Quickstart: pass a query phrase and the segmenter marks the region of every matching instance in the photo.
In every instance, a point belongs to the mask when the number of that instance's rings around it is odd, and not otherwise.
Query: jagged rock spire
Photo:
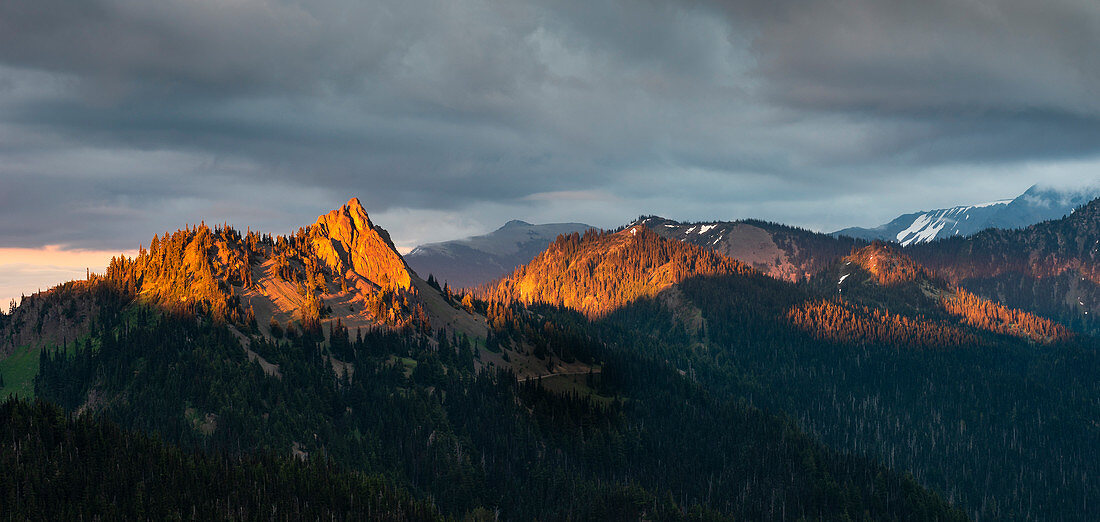
[[[373,224],[358,198],[352,198],[342,207],[320,217],[310,231],[312,247],[317,258],[337,272],[358,283],[367,282],[378,288],[407,290],[411,288],[411,277],[406,263],[397,251],[385,230]]]

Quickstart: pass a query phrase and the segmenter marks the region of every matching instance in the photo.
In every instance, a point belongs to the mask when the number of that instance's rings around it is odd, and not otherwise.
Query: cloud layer
[[[476,0],[231,0],[19,0],[0,3],[0,247],[132,248],[157,233],[203,219],[284,232],[357,194],[402,247],[487,230],[513,217],[534,221],[582,221],[613,227],[643,212],[684,219],[759,217],[823,229],[876,224],[902,211],[1015,196],[1035,182],[1096,178],[1100,140],[1100,30],[1100,7],[1094,1],[1056,0],[1039,4],[1023,0],[884,2],[871,0],[739,1],[568,0],[555,2]]]

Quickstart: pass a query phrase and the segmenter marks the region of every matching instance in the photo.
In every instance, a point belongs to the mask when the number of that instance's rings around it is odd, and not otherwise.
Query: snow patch
[[[850,274],[843,274],[838,281],[838,286],[840,285],[848,278]]]
[[[898,233],[896,237],[898,241],[903,241],[907,236],[918,232],[928,226],[931,222],[931,218],[929,214],[922,214],[913,221],[908,228]]]
[[[718,225],[703,225],[698,232],[700,234],[704,234],[710,230],[716,227]]]
[[[922,214],[906,229],[898,233],[896,237],[902,246],[907,246],[914,242],[927,242],[933,240],[947,224],[943,217],[933,218],[932,214]]]

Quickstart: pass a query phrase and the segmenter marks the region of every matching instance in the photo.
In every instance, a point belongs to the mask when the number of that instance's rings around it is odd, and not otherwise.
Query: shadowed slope
[[[924,338],[926,332],[934,331],[945,339],[955,339],[963,345],[980,345],[972,335],[958,336],[956,326],[968,326],[982,331],[1018,337],[1041,343],[1067,340],[1073,335],[1061,324],[1025,311],[1014,309],[980,297],[938,278],[895,246],[877,241],[844,258],[843,262],[815,277],[812,284],[819,292],[834,293],[857,305],[889,312],[907,314],[921,321],[921,326],[913,331],[912,339]],[[945,326],[938,326],[924,319],[942,321]],[[849,331],[860,331],[850,325],[842,329]],[[833,334],[827,328],[822,334],[830,338]],[[895,339],[897,343],[905,344],[913,340]],[[808,323],[801,319],[798,324],[804,329]],[[828,316],[838,318],[852,316],[843,314]]]

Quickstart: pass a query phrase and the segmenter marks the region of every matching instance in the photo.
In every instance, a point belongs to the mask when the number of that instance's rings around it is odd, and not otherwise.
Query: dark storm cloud
[[[981,194],[991,175],[967,175],[971,165],[1005,164],[1000,186],[1021,190],[1035,180],[1019,164],[1093,157],[1100,142],[1100,66],[1093,50],[1100,47],[1100,10],[1094,2],[958,1],[883,2],[870,0],[746,1],[565,0],[552,2],[478,0],[324,1],[237,0],[17,0],[0,4],[0,246],[133,247],[153,232],[206,218],[283,230],[356,194],[375,212],[412,220],[416,212],[447,222],[440,231],[476,230],[513,217],[549,220],[587,220],[609,227],[645,211],[690,218],[758,216],[824,228],[863,223],[926,204],[930,190],[898,190],[916,178],[953,181],[960,198]],[[408,226],[409,241],[436,239],[423,225]],[[479,213],[472,221],[452,218],[460,212]],[[400,238],[402,223],[383,223]],[[903,194],[874,198],[877,190]]]
[[[1100,63],[1094,51],[1100,43],[1100,7],[1095,2],[1070,0],[1062,1],[997,0],[975,1],[939,0],[904,1],[846,0],[798,2],[763,2],[761,7],[746,10],[743,2],[722,3],[733,13],[755,15],[761,29],[753,43],[761,74],[773,85],[772,97],[802,107],[829,110],[845,109],[887,113],[920,115],[929,112],[1026,109],[1096,115],[1100,104],[1093,94],[1100,85]]]

